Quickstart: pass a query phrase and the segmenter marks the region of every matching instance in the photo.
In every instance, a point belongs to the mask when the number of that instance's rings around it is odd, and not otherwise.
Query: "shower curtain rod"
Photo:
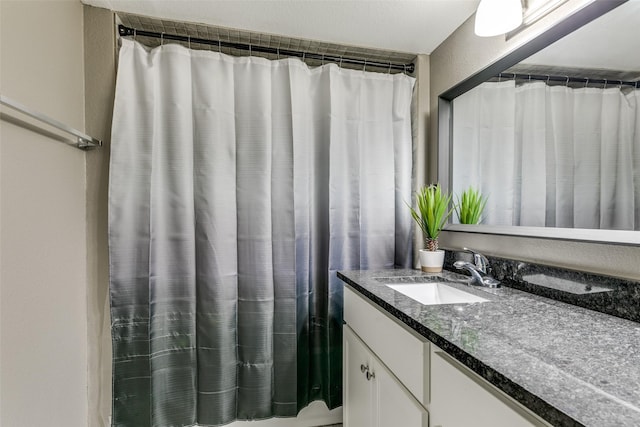
[[[502,80],[527,80],[563,82],[566,84],[573,83],[584,83],[585,85],[592,84],[602,84],[605,88],[609,85],[616,86],[629,86],[637,88],[640,88],[640,80],[636,81],[628,81],[609,79],[563,76],[541,75],[514,73],[501,73],[493,77]]]
[[[102,146],[102,141],[86,134],[78,130],[60,122],[41,113],[33,110],[5,96],[0,95],[0,104],[4,105],[12,109],[35,119],[41,122],[65,132],[74,136],[77,137],[75,147],[82,149],[88,149]]]
[[[414,63],[404,64],[388,62],[372,61],[364,59],[314,53],[302,51],[261,46],[250,44],[229,42],[218,40],[212,40],[166,33],[161,33],[135,29],[122,25],[118,25],[118,31],[120,36],[141,36],[193,43],[244,50],[251,52],[259,52],[300,58],[304,61],[306,59],[313,59],[325,62],[331,62],[339,64],[345,64],[362,65],[364,70],[368,67],[374,67],[389,70],[387,71],[396,70],[406,73],[413,73],[415,69]]]

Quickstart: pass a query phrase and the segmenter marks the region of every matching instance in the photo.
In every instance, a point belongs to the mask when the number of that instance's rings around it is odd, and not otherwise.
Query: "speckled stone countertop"
[[[491,269],[491,275],[507,286],[534,294],[634,321],[640,323],[640,281],[635,281],[531,263],[527,263],[520,261],[488,256]],[[448,270],[456,271],[452,264],[457,260],[472,261],[471,255],[467,253],[447,250],[445,260],[445,266]]]
[[[381,271],[339,271],[338,276],[350,286],[497,387],[553,425],[606,427],[640,426],[640,323],[627,320],[506,287],[491,290],[468,286],[460,282],[466,278],[455,273],[426,274],[416,270],[385,270]],[[455,282],[446,284],[490,300],[482,303],[426,306],[384,285],[380,278],[392,278],[393,282],[416,281],[412,276],[434,276]]]

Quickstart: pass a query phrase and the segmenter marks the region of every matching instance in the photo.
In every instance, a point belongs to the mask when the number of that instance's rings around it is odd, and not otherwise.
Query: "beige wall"
[[[565,17],[587,4],[589,0],[570,0],[569,2],[539,22],[508,41],[502,36],[481,39],[473,34],[473,16],[460,27],[440,46],[431,54],[431,91],[430,95],[431,127],[428,143],[428,151],[431,165],[427,175],[430,181],[437,180],[437,171],[434,163],[437,158],[437,104],[438,96],[458,83],[488,66],[542,33]],[[640,248],[628,246],[607,245],[516,237],[444,232],[441,238],[441,246],[451,248],[470,247],[492,255],[525,260],[570,268],[635,279],[640,278]]]
[[[413,183],[414,191],[418,191],[423,184],[427,181],[427,171],[430,169],[428,164],[429,158],[427,151],[427,146],[424,142],[428,140],[429,136],[430,120],[429,110],[430,94],[430,57],[424,54],[420,54],[415,58],[416,70],[415,74],[416,80],[414,94],[413,107],[415,110],[414,123],[412,123],[412,131],[414,135],[414,144],[413,161],[415,181]],[[418,267],[418,250],[422,248],[423,244],[421,231],[416,228],[414,236],[414,256],[413,265]]]
[[[37,426],[83,427],[87,425],[87,360],[85,162],[85,152],[53,140],[57,137],[15,124],[5,116],[20,117],[4,107],[0,125],[0,223],[1,227],[0,268],[0,425],[8,427]],[[0,5],[0,90],[2,94],[78,129],[84,129],[84,113],[82,7],[78,1],[19,1],[1,0]]]
[[[104,148],[86,153],[87,195],[86,199],[87,219],[87,268],[88,276],[87,287],[88,325],[88,389],[89,425],[93,427],[107,426],[111,408],[111,347],[109,301],[109,275],[107,221],[108,205],[108,176],[110,136],[113,101],[115,86],[115,31],[113,14],[108,10],[84,6],[85,88],[86,97],[85,106],[87,132],[104,141]]]
[[[415,118],[416,122],[413,127],[418,141],[422,142],[428,140],[429,130],[429,122],[430,118],[429,114],[430,92],[430,56],[421,54],[415,58],[416,69],[415,78],[416,76],[415,106],[416,114]],[[423,143],[417,143],[415,149],[414,158],[414,162],[417,190],[427,178],[427,165],[428,157],[426,152],[427,146]]]

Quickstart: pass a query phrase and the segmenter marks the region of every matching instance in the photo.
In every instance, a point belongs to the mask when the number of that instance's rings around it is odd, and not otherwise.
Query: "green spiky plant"
[[[465,190],[460,198],[456,197],[457,201],[455,208],[460,224],[478,224],[481,220],[482,214],[487,202],[488,196],[483,196],[481,192],[471,186]]]
[[[424,235],[427,250],[432,251],[438,250],[438,237],[442,229],[453,212],[454,209],[449,207],[452,197],[448,192],[442,190],[439,184],[433,185],[422,187],[416,194],[416,198],[417,210],[410,206],[411,214],[421,229]]]

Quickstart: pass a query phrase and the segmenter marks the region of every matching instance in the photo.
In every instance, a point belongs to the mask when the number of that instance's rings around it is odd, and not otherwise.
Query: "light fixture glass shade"
[[[504,34],[516,28],[522,24],[523,14],[521,0],[481,0],[476,12],[475,23],[475,34],[482,37],[489,37]]]

